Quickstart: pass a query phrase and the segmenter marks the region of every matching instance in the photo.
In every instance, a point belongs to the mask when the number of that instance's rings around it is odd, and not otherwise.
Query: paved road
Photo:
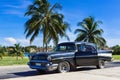
[[[38,75],[34,76],[24,77],[15,78],[5,79],[6,80],[120,80],[120,73],[119,75],[120,71],[120,67],[111,67],[113,68],[98,69],[93,69],[89,71],[90,70],[77,71],[66,73],[60,73],[45,75]]]
[[[40,75],[53,75],[57,74],[53,72],[46,74],[40,74],[35,70],[30,69],[28,66],[24,65],[22,66],[11,66],[13,67],[10,66],[0,67],[0,78],[1,80],[6,79],[13,78],[24,77],[28,77]],[[84,74],[86,70],[87,72],[85,73],[88,73],[97,69],[94,67],[86,67],[82,68],[76,69],[78,70],[74,72],[84,72]],[[109,68],[120,67],[120,61],[114,61],[116,62],[106,63],[106,64],[105,68]]]

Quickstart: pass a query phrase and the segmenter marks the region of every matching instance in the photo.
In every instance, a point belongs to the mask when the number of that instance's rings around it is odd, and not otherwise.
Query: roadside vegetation
[[[120,55],[120,46],[118,45],[114,46],[110,48],[113,50],[113,55]]]
[[[2,57],[4,58],[0,60],[0,66],[4,66],[13,65],[26,65],[29,59],[26,57],[22,59],[20,57],[17,61],[16,58],[17,57]]]
[[[120,60],[120,55],[113,55],[113,59],[116,60]]]
[[[29,58],[27,57],[22,58],[24,59],[18,58],[20,59],[16,60],[16,57],[12,57],[8,56],[9,57],[3,57],[3,59],[0,59],[0,66],[4,66],[13,65],[27,65],[27,63],[29,60]],[[120,55],[113,55],[113,59],[116,60],[120,60]]]

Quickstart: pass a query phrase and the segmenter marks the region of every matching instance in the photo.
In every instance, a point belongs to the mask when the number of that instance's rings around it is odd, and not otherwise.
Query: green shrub
[[[112,47],[113,51],[113,55],[120,55],[120,46],[119,45],[115,45],[117,46]]]

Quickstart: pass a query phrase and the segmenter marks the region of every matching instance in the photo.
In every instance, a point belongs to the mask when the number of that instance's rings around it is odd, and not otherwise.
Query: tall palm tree
[[[68,36],[66,34],[66,29],[68,28],[68,24],[63,21],[64,16],[61,14],[57,12],[57,10],[63,8],[58,4],[57,3],[51,6],[49,2],[46,0],[35,0],[35,2],[31,5],[29,5],[28,10],[25,14],[27,16],[31,16],[29,20],[25,23],[25,29],[26,37],[27,39],[30,35],[31,36],[30,41],[31,42],[38,36],[41,31],[43,35],[43,48],[45,43],[46,45],[46,51],[47,49],[47,45],[52,39],[55,45],[56,44],[57,44],[59,40],[59,36],[62,37],[63,37],[63,36],[68,38]]]
[[[95,43],[100,47],[105,45],[106,44],[106,40],[102,37],[103,30],[98,28],[99,24],[103,23],[100,21],[95,21],[93,17],[89,16],[91,17],[86,18],[81,22],[78,23],[78,26],[81,26],[81,29],[76,29],[75,31],[75,35],[77,33],[78,34],[76,39],[75,40],[75,41],[79,41],[90,42]]]

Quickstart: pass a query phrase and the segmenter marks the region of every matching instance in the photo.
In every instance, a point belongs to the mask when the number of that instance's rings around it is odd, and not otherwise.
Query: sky
[[[68,36],[69,34],[70,40],[70,41],[74,41],[76,37],[76,36],[74,33],[75,29],[80,28],[82,27],[78,26],[77,27],[77,23],[82,21],[83,19],[87,17],[92,16],[94,17],[96,21],[99,20],[103,22],[104,23],[100,25],[99,28],[102,28],[104,31],[103,35],[102,35],[106,40],[109,47],[117,45],[120,45],[120,0],[47,0],[52,4],[58,3],[62,5],[62,10],[58,12],[63,13],[65,17],[64,21],[68,22],[70,25],[72,31],[71,32],[67,31]],[[23,15],[27,11],[28,5],[32,4],[34,0],[0,0],[0,45],[5,46],[12,46],[17,43],[21,43],[22,46],[28,46],[30,45],[29,38],[26,39],[24,32],[25,26],[24,27],[25,22],[30,18],[26,16]],[[42,34],[41,34],[33,41],[32,45],[41,46],[42,46]],[[60,39],[60,42],[63,42],[68,41],[64,38]],[[49,44],[52,45],[52,43]]]

